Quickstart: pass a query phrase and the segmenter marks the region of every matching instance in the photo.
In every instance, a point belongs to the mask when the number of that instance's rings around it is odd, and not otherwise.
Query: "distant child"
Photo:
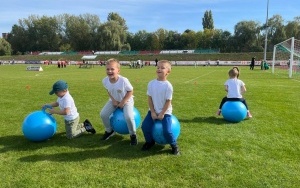
[[[248,109],[248,107],[246,101],[242,96],[242,93],[246,92],[246,88],[244,83],[243,81],[238,79],[237,77],[239,74],[238,70],[235,68],[234,68],[230,70],[228,74],[229,74],[229,78],[225,83],[225,91],[227,92],[227,96],[223,98],[220,104],[219,109],[217,112],[217,115],[220,115],[223,104],[227,101],[240,101],[244,104],[247,109],[247,117],[249,118],[253,117]]]
[[[171,131],[171,126],[172,104],[171,104],[173,92],[173,87],[171,83],[167,80],[167,76],[171,73],[171,63],[166,60],[162,60],[158,62],[156,73],[157,78],[149,82],[147,91],[148,99],[149,110],[142,124],[142,130],[146,141],[142,148],[143,152],[144,151],[148,150],[155,145],[155,142],[152,135],[152,130],[155,120],[162,120],[163,132],[165,137],[167,141],[171,146],[172,150],[172,154],[176,155],[180,154],[178,146],[175,138]]]
[[[106,140],[110,138],[115,133],[110,124],[110,120],[109,118],[112,113],[118,108],[123,109],[124,114],[130,135],[130,141],[131,139],[130,145],[137,145],[136,126],[133,113],[134,109],[133,88],[131,84],[128,79],[120,75],[120,64],[117,59],[111,58],[106,63],[106,73],[107,75],[102,81],[103,84],[108,93],[109,99],[105,105],[102,109],[100,113],[101,118],[105,128],[105,132],[101,140]]]
[[[58,80],[60,81],[55,82],[49,94],[52,95],[55,93],[58,97],[56,101],[52,103],[43,105],[44,108],[50,107],[50,108],[46,110],[51,114],[56,114],[64,116],[65,121],[66,138],[71,139],[77,137],[86,132],[91,132],[89,133],[95,134],[96,132],[89,120],[87,118],[83,123],[79,123],[80,121],[80,117],[78,112],[73,98],[70,94],[68,90],[68,86],[66,82],[62,80]],[[59,107],[59,109],[51,108],[53,107]]]

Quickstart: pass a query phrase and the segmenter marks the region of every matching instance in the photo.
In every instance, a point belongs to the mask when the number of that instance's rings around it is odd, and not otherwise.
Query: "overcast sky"
[[[233,33],[234,27],[238,22],[251,20],[256,21],[262,24],[265,23],[267,15],[267,0],[105,0],[15,0],[5,0],[1,1],[0,12],[0,33],[10,32],[13,25],[18,23],[18,19],[27,19],[29,15],[48,16],[53,16],[66,13],[76,15],[89,13],[94,15],[98,15],[102,23],[107,20],[108,13],[115,12],[125,19],[130,32],[135,33],[140,30],[145,30],[149,32],[153,32],[160,28],[175,31],[181,33],[188,29],[196,31],[203,30],[202,25],[202,19],[206,10],[211,10],[213,16],[215,28],[225,30]],[[285,21],[293,21],[295,16],[300,16],[300,0],[269,0],[269,18],[276,14],[281,15]]]

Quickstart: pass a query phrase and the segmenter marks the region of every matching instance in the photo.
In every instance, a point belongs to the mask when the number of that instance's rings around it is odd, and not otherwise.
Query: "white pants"
[[[127,102],[123,108],[123,111],[125,119],[129,132],[130,135],[136,134],[136,125],[135,123],[133,111],[134,107],[134,103]],[[109,120],[110,115],[114,112],[116,108],[113,105],[112,101],[109,100],[102,109],[100,113],[100,116],[104,125],[106,133],[107,132],[111,132],[112,130],[112,128],[110,124],[110,118]]]

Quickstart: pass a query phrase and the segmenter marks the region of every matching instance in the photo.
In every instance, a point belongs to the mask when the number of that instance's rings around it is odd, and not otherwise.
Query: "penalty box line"
[[[204,74],[200,76],[194,78],[190,80],[184,82],[184,83],[188,83],[197,79],[203,77],[212,73],[216,71],[215,69],[214,71],[212,71],[206,74]]]

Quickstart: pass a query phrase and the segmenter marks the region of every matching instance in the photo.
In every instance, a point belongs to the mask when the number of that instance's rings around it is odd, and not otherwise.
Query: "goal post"
[[[281,73],[286,75],[290,78],[292,78],[294,74],[300,73],[300,40],[294,39],[294,37],[291,38],[286,40],[275,45],[274,46],[273,52],[272,69],[272,73]]]

